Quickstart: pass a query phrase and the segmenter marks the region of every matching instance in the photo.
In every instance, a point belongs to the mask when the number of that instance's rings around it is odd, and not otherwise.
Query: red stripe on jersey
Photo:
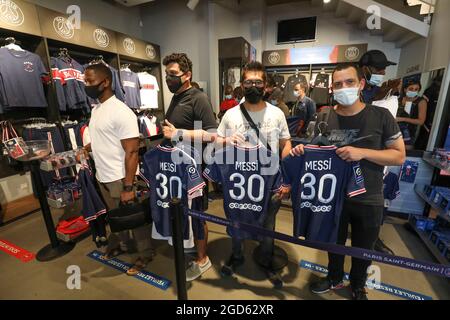
[[[362,189],[352,192],[348,194],[350,198],[354,197],[358,195],[363,194],[367,192],[365,188],[363,189]]]

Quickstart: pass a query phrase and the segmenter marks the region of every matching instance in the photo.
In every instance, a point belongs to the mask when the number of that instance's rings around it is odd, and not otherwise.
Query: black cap
[[[389,66],[396,65],[398,64],[387,60],[386,56],[382,51],[378,50],[372,50],[365,53],[360,60],[359,65],[360,63],[360,67],[367,66],[375,67],[375,68],[380,70],[385,69]]]

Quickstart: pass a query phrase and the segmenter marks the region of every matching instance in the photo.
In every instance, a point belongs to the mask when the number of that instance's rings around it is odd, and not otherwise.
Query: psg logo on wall
[[[350,47],[346,50],[345,55],[346,59],[352,61],[356,60],[360,55],[360,50],[356,47]]]
[[[123,44],[125,51],[130,54],[134,54],[136,52],[136,48],[135,44],[133,40],[129,38],[125,38],[127,39],[124,39]]]
[[[279,53],[277,52],[272,52],[268,57],[268,59],[269,63],[274,65],[279,63],[281,59],[281,57]]]
[[[65,39],[69,39],[73,38],[75,31],[75,29],[73,25],[69,20],[64,17],[58,16],[53,21],[53,25],[54,29],[59,36]]]
[[[15,26],[19,26],[23,24],[24,22],[24,15],[21,9],[17,4],[12,1],[8,0],[1,0],[0,3],[0,19],[4,22],[9,25]]]
[[[93,37],[96,44],[101,47],[104,48],[108,47],[110,43],[110,39],[108,35],[104,30],[100,29],[95,29],[94,34],[93,32]]]
[[[156,52],[153,46],[151,45],[147,45],[146,48],[146,55],[151,59],[155,59],[156,57]]]

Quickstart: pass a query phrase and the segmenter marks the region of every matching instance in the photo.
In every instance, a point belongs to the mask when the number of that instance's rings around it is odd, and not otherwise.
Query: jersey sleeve
[[[141,163],[139,170],[139,177],[146,183],[149,188],[151,188],[150,181],[150,173],[149,168],[145,160]]]
[[[302,157],[300,157],[290,155],[282,161],[281,169],[282,171],[282,185],[285,186],[290,187],[295,180],[299,175],[299,171],[301,167],[300,159],[298,159]]]
[[[221,176],[220,172],[219,167],[216,162],[213,162],[213,163],[207,166],[203,172],[203,176],[208,180],[212,182],[221,183]]]
[[[359,163],[355,162],[351,164],[351,170],[349,174],[349,176],[347,188],[347,195],[351,198],[366,193],[366,191],[364,181],[363,173]]]
[[[206,184],[203,180],[200,173],[195,165],[195,164],[185,166],[185,169],[186,185],[188,197],[189,199],[193,199],[199,197],[203,195],[203,189],[206,185]]]
[[[274,193],[275,193],[279,192],[282,188],[283,184],[282,174],[281,170],[278,170],[277,174],[275,176],[274,183],[273,183],[271,191]]]

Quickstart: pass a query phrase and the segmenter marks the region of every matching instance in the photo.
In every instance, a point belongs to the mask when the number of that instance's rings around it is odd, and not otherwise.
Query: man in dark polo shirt
[[[204,143],[215,141],[216,134],[206,132],[206,130],[217,129],[217,124],[211,103],[206,94],[192,86],[192,63],[185,53],[175,53],[163,59],[163,64],[166,68],[166,82],[170,90],[174,95],[166,115],[165,125],[163,128],[164,137],[173,141],[181,141],[200,142],[200,146]],[[194,238],[195,238],[197,250],[197,258],[188,268],[186,276],[188,281],[192,281],[198,278],[211,267],[211,262],[207,255],[207,248],[208,230],[206,222],[193,219]],[[207,195],[203,195],[203,210],[207,210]],[[197,150],[200,154],[203,150]]]

